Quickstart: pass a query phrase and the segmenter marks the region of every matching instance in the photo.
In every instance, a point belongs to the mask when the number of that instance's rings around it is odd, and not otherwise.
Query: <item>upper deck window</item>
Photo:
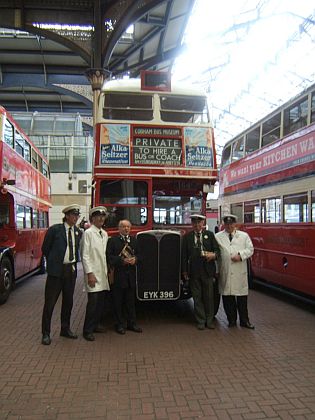
[[[246,135],[245,150],[245,154],[248,154],[258,149],[259,149],[260,137],[260,126],[255,129],[251,131]]]
[[[235,161],[243,157],[244,155],[244,138],[243,136],[239,138],[233,143],[232,160],[233,161]]]
[[[280,115],[280,113],[265,121],[262,126],[262,147],[274,142],[275,141],[280,138],[281,113]]]
[[[160,97],[161,119],[166,122],[191,123],[195,123],[199,124],[208,123],[209,119],[208,115],[207,108],[206,98],[201,96],[187,96],[161,95]]]
[[[284,135],[288,134],[294,131],[307,125],[308,105],[308,99],[307,97],[296,103],[289,108],[284,111]]]
[[[14,146],[14,129],[12,124],[7,120],[5,121],[4,134],[4,139],[5,143],[6,143],[13,148]]]
[[[315,122],[315,93],[312,94],[311,103],[311,123],[314,122]]]
[[[149,121],[153,119],[153,98],[151,94],[146,95],[142,94],[141,95],[129,93],[109,93],[105,94],[103,116],[105,119],[126,121],[124,120],[143,121]]]
[[[225,166],[231,162],[231,145],[230,145],[226,147],[225,147],[222,154],[222,166]]]

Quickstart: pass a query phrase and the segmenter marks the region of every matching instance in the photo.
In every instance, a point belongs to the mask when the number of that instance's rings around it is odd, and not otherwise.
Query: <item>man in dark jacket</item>
[[[193,230],[185,234],[183,238],[182,251],[182,274],[184,279],[189,282],[190,287],[194,302],[194,312],[198,330],[204,330],[206,326],[209,330],[214,328],[213,317],[214,319],[214,277],[216,270],[215,261],[220,254],[220,250],[213,233],[207,230],[203,230],[205,220],[205,216],[196,214],[191,216]]]
[[[50,334],[51,324],[51,320],[54,308],[60,294],[62,291],[61,326],[60,335],[67,338],[75,339],[78,337],[70,330],[70,320],[73,303],[73,297],[77,273],[77,268],[76,264],[79,259],[79,244],[81,237],[81,230],[76,226],[80,213],[80,205],[74,204],[63,209],[64,216],[63,223],[52,225],[47,232],[42,247],[42,251],[47,261],[47,277],[45,289],[45,300],[42,318],[42,344],[46,345],[50,345],[51,341]]]
[[[129,235],[131,228],[131,224],[129,220],[121,220],[118,226],[119,236],[111,237],[108,242],[106,254],[108,266],[114,270],[114,280],[111,286],[114,310],[116,321],[116,332],[120,334],[125,334],[125,326],[129,330],[136,332],[141,333],[142,329],[136,324],[135,297],[137,252],[136,245],[136,238]],[[125,320],[125,312],[127,318]]]

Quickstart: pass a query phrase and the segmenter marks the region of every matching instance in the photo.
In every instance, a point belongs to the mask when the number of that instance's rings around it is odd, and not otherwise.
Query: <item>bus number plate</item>
[[[144,292],[143,293],[143,299],[147,299],[154,300],[154,299],[158,300],[169,299],[173,299],[174,297],[174,291],[146,291]]]

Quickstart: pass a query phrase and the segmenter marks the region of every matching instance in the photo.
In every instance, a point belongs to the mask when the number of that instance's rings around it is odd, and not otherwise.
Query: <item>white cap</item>
[[[70,213],[76,213],[74,214],[80,215],[80,206],[77,204],[73,204],[71,205],[70,205],[66,207],[61,211],[65,214],[72,212]]]
[[[98,212],[101,215],[107,215],[107,208],[103,206],[98,206],[91,208],[89,212],[90,217],[92,217],[92,216],[97,214]]]
[[[207,218],[203,215],[199,214],[192,214],[190,217],[192,220],[195,219],[205,220]]]
[[[223,216],[223,223],[228,224],[236,223],[238,219],[237,216],[236,216],[232,214],[227,214]]]

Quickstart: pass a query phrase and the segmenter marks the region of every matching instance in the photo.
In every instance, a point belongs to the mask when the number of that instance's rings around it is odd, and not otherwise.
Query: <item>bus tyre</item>
[[[214,286],[214,315],[215,317],[219,309],[220,303],[220,296],[221,298],[219,291],[218,283],[218,279],[215,279]]]
[[[47,260],[45,256],[43,255],[41,258],[39,272],[38,270],[38,274],[45,274],[47,270]]]
[[[11,263],[8,257],[3,257],[3,258],[1,262],[0,275],[0,304],[4,304],[7,300],[12,289],[13,283],[13,271]]]

